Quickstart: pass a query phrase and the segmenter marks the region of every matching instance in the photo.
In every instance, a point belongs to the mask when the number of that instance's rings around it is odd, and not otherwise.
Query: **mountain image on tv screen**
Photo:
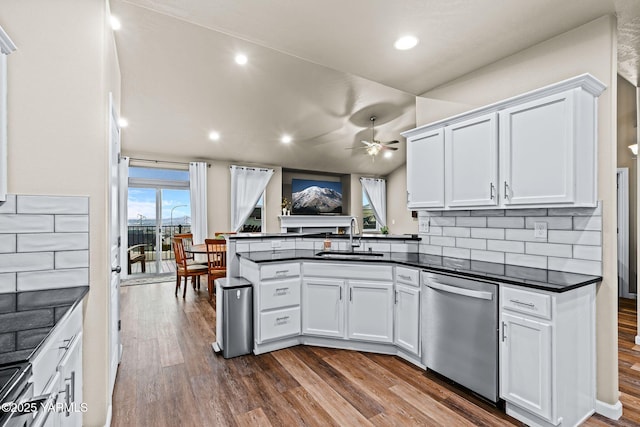
[[[319,181],[312,180],[292,179],[292,213],[304,215],[329,214],[338,214],[342,213],[342,187],[341,182]]]

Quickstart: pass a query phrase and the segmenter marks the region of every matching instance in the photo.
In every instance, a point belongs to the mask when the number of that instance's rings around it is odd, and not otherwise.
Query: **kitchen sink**
[[[323,251],[316,253],[316,257],[317,256],[325,258],[348,259],[365,259],[375,257],[381,257],[385,254],[377,252],[353,251],[355,252],[347,251]]]

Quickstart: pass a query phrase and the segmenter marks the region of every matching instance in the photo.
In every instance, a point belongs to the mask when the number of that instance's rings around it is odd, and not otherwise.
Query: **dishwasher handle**
[[[441,291],[450,293],[469,297],[479,299],[489,300],[493,300],[493,293],[484,291],[477,291],[459,287],[444,284],[434,281],[430,281],[425,285],[430,288]]]

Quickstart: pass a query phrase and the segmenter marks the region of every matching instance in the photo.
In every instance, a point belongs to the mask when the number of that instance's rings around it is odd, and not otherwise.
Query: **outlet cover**
[[[419,217],[419,232],[422,233],[428,233],[430,228],[430,224],[429,217]]]
[[[538,238],[545,239],[547,238],[547,223],[545,222],[534,222],[534,238]]]

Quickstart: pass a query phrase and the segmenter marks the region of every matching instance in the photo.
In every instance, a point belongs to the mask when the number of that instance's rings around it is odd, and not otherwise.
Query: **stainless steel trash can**
[[[223,278],[215,280],[217,291],[222,291],[222,353],[224,358],[230,358],[251,353],[253,349],[253,305],[252,284],[244,278],[237,278]]]

